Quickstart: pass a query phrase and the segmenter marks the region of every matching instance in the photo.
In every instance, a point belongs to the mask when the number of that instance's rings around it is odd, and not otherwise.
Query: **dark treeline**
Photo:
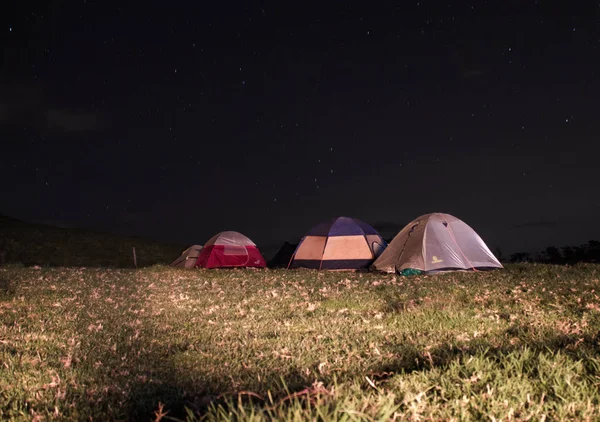
[[[579,246],[566,246],[560,247],[550,246],[541,252],[536,253],[520,252],[513,254],[506,260],[513,263],[520,262],[534,262],[558,264],[568,264],[580,262],[600,262],[600,242],[595,240],[591,240],[584,244]]]

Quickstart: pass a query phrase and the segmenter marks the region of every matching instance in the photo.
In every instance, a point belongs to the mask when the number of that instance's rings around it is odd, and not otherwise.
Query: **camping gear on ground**
[[[295,251],[289,268],[305,268],[333,270],[366,268],[380,255],[387,245],[375,229],[369,225],[357,219],[346,217],[340,217],[321,223],[314,227],[303,237]]]
[[[400,275],[403,276],[407,276],[418,275],[422,274],[422,271],[417,269],[410,268],[406,268],[399,272]]]
[[[184,251],[182,253],[177,259],[170,264],[170,266],[181,268],[194,268],[198,257],[203,247],[202,245],[192,245]]]
[[[287,268],[296,249],[297,245],[292,244],[286,241],[268,263],[268,268]]]
[[[197,259],[195,267],[204,268],[246,267],[254,267],[263,268],[267,266],[265,260],[256,246],[249,238],[240,233],[233,231],[224,231],[212,237],[205,245]]]
[[[431,213],[419,217],[404,227],[372,265],[374,269],[386,272],[396,272],[401,273],[406,269],[413,269],[428,272],[434,271],[503,268],[501,264],[474,230],[461,220],[449,214],[437,213]]]

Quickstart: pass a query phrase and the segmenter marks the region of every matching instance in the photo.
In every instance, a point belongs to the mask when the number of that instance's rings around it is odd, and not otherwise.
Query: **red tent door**
[[[233,266],[244,266],[248,264],[249,258],[249,254],[245,246],[241,245],[224,245],[224,253],[227,263]]]

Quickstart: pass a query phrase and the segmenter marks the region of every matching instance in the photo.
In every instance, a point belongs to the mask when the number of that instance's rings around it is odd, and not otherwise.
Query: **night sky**
[[[1,12],[0,123],[0,213],[21,219],[128,234],[186,244],[201,243],[220,230],[239,230],[261,245],[273,245],[302,236],[313,224],[340,215],[359,218],[381,229],[387,238],[420,214],[439,211],[453,214],[474,228],[493,251],[499,246],[505,253],[600,240],[599,152],[600,117],[600,6],[594,2],[497,1],[449,2],[300,2],[122,2],[83,0],[77,1],[11,2]]]

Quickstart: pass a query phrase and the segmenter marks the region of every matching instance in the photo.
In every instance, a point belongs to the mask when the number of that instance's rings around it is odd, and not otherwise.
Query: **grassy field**
[[[600,409],[600,298],[598,294],[600,265],[569,266],[513,265],[500,272],[457,273],[410,277],[365,273],[268,270],[188,271],[156,266],[138,270],[0,267],[0,417],[18,420],[164,420],[182,419],[255,420],[530,420],[599,419]]]

